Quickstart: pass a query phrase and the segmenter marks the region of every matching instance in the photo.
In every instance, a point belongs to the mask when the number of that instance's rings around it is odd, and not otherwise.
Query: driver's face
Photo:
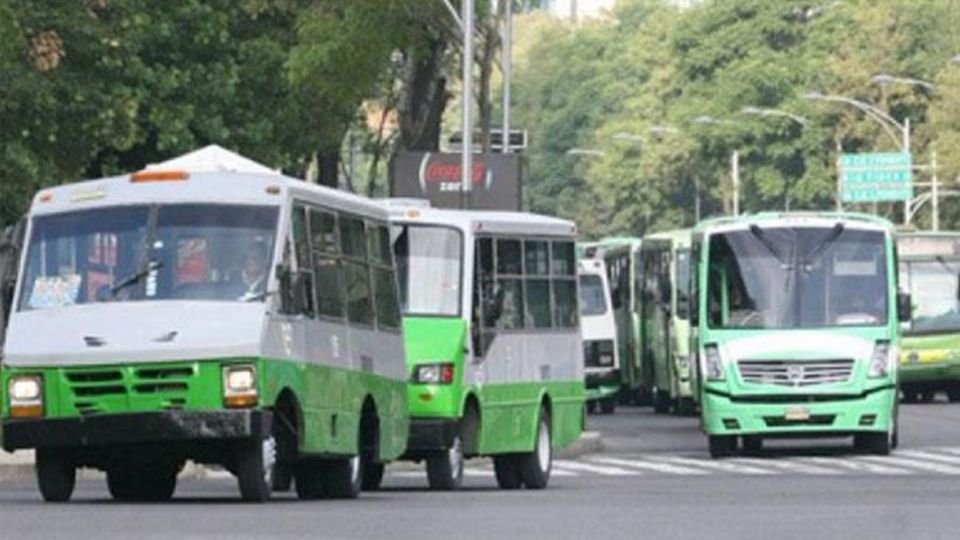
[[[255,252],[247,253],[244,263],[244,271],[249,275],[259,275],[263,273],[266,267],[265,262],[262,256]]]

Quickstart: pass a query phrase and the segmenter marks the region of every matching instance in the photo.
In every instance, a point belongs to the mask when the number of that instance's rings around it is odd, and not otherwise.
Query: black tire
[[[656,413],[668,413],[670,410],[671,401],[668,393],[663,391],[658,388],[654,388],[652,396],[653,408]]]
[[[115,501],[166,501],[171,499],[175,491],[179,467],[175,465],[157,466],[142,464],[138,466],[125,464],[111,467],[107,469],[107,482],[108,490]]]
[[[321,479],[323,492],[326,497],[338,499],[354,499],[360,494],[364,475],[363,470],[363,460],[358,456],[347,458],[321,461]]]
[[[743,439],[743,449],[746,453],[753,454],[758,454],[762,452],[763,448],[763,439],[758,436],[744,436]]]
[[[507,454],[493,457],[495,475],[498,487],[505,490],[515,490],[521,488],[523,483],[519,468],[518,460],[516,455]]]
[[[462,483],[463,477],[464,459],[462,439],[458,434],[448,450],[433,453],[426,458],[426,465],[429,489],[446,491],[459,489]]]
[[[737,448],[737,437],[728,435],[709,435],[708,442],[710,456],[715,459],[729,457],[735,455]]]
[[[76,466],[66,453],[53,449],[37,449],[35,463],[38,486],[43,499],[48,502],[64,502],[70,499],[74,490],[76,482]]]
[[[953,403],[960,401],[960,386],[955,385],[947,388],[946,392],[948,400]]]
[[[273,475],[276,456],[276,440],[272,437],[243,443],[237,451],[235,459],[235,471],[241,496],[244,501],[255,502],[263,502],[269,500],[273,485]]]
[[[286,492],[290,490],[293,484],[293,480],[294,474],[293,469],[293,465],[287,462],[278,462],[274,467],[272,491],[275,492]]]
[[[617,399],[614,395],[606,398],[599,400],[599,404],[600,412],[603,414],[609,415],[614,413],[616,409],[617,403]]]
[[[925,389],[920,392],[920,400],[924,403],[928,403],[934,401],[937,392],[933,389]]]
[[[519,473],[523,483],[528,489],[543,489],[547,487],[552,469],[552,438],[549,412],[544,408],[540,408],[534,448],[531,452],[522,454],[518,458]]]
[[[322,478],[323,470],[321,462],[316,459],[302,459],[294,466],[295,487],[298,498],[302,500],[313,500],[321,498],[324,494]]]
[[[877,455],[889,455],[895,445],[896,431],[891,432],[868,432],[855,434],[854,439],[854,447],[859,451]]]
[[[679,398],[677,402],[676,406],[674,410],[676,415],[685,416],[693,416],[696,412],[696,405],[692,398]]]
[[[587,400],[585,403],[585,409],[587,414],[594,414],[598,411],[599,400]]]
[[[902,392],[902,399],[903,403],[914,404],[918,402],[920,397],[920,393],[915,389],[911,387],[905,387],[901,390]]]
[[[385,474],[385,465],[382,463],[368,463],[363,465],[363,473],[362,490],[367,491],[376,491],[381,488],[383,479]]]

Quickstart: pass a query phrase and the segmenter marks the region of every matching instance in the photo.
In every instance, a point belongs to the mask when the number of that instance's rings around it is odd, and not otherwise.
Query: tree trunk
[[[444,72],[444,58],[447,46],[446,40],[436,35],[430,38],[426,47],[412,47],[408,49],[403,83],[404,91],[398,106],[399,136],[395,150],[428,151],[434,152],[439,149],[442,116],[449,97],[446,87],[446,78]]]
[[[339,164],[340,156],[339,149],[320,149],[317,154],[318,162],[318,184],[330,187],[335,189],[339,188]]]
[[[482,153],[487,153],[491,152],[491,142],[490,135],[492,123],[491,82],[493,67],[493,61],[498,48],[499,39],[496,24],[496,18],[490,17],[482,26],[485,36],[480,63],[480,73],[477,98],[479,111],[478,118],[481,134],[480,140]]]

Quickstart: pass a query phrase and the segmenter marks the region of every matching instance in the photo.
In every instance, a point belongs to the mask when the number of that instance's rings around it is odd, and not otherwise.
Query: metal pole
[[[502,74],[503,78],[502,87],[502,133],[501,137],[502,141],[502,153],[507,154],[511,153],[510,140],[510,128],[511,120],[510,116],[511,110],[510,97],[512,70],[512,20],[513,0],[505,0],[505,15],[502,50]]]
[[[472,186],[473,117],[473,72],[474,48],[474,0],[462,0],[463,40],[462,77],[463,81],[462,104],[462,150],[461,163],[462,167],[461,190],[464,195],[462,205],[469,209],[470,204],[469,200]]]
[[[937,168],[937,154],[936,150],[933,150],[931,159],[932,175],[932,229],[934,232],[939,231],[939,182]]]
[[[906,154],[910,155],[910,143],[911,145],[910,136],[911,124],[909,118],[905,118],[902,129],[902,151]],[[910,222],[910,199],[908,198],[904,203],[904,212],[903,223],[907,226]]]
[[[838,137],[835,141],[836,142],[837,156],[836,160],[837,180],[836,207],[837,212],[843,212],[843,191],[842,180],[841,165],[843,150],[842,143]]]
[[[733,212],[734,216],[739,216],[739,194],[740,182],[739,159],[739,151],[735,150],[733,153],[731,160],[731,167],[733,186]]]
[[[701,215],[701,208],[700,185],[700,178],[698,174],[694,176],[695,192],[695,224],[700,222]]]

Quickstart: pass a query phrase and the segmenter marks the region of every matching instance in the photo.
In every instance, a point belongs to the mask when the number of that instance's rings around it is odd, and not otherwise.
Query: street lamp
[[[644,137],[640,135],[634,133],[624,132],[618,132],[612,135],[612,139],[619,141],[636,142],[644,142]]]
[[[569,156],[580,156],[599,157],[603,157],[607,153],[601,150],[582,148],[571,148],[564,153]]]
[[[784,110],[751,106],[748,106],[741,109],[741,113],[769,117],[785,117],[797,123],[803,127],[805,127],[809,124],[809,120],[806,118]]]
[[[935,90],[935,84],[926,81],[914,78],[893,76],[889,74],[876,74],[871,79],[874,83],[881,84],[888,84],[893,83],[920,86],[928,90]]]
[[[808,100],[841,103],[852,106],[862,111],[869,117],[880,123],[886,132],[903,152],[910,153],[910,118],[905,118],[902,124],[887,113],[870,104],[844,96],[823,94],[818,92],[811,92],[801,97]],[[900,137],[895,133],[900,130]]]
[[[740,174],[740,155],[739,150],[733,150],[731,157],[731,178],[733,186],[733,195],[732,208],[734,216],[739,216]],[[692,123],[698,124],[721,125],[733,125],[737,123],[726,120],[722,120],[709,115],[702,115],[693,119]]]

